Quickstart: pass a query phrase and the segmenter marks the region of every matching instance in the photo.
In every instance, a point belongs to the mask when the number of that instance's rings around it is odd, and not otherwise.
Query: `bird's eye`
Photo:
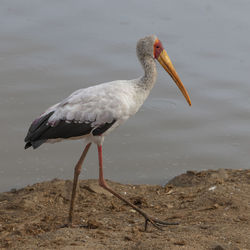
[[[157,44],[156,48],[159,49],[160,48]]]

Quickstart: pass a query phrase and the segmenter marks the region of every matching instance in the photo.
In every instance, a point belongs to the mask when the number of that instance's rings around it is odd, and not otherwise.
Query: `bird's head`
[[[191,101],[187,91],[184,86],[179,77],[169,57],[161,42],[155,35],[151,35],[146,37],[139,40],[137,44],[137,54],[139,58],[148,56],[152,58],[157,60],[172,78],[180,90],[190,106],[191,106]]]

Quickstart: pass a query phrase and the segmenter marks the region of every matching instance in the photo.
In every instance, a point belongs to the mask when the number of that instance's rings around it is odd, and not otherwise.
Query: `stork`
[[[131,207],[144,217],[145,221],[145,232],[149,223],[161,230],[162,226],[179,224],[159,220],[149,215],[109,187],[104,178],[102,156],[102,147],[105,136],[137,112],[148,96],[156,81],[157,73],[155,59],[159,62],[171,77],[181,91],[189,105],[191,106],[191,101],[187,91],[181,81],[167,53],[164,49],[161,42],[155,35],[151,35],[139,40],[136,48],[137,56],[144,70],[144,76],[131,80],[120,80],[104,83],[90,87],[77,90],[60,102],[50,107],[36,119],[32,123],[25,138],[25,149],[30,147],[37,148],[46,142],[56,142],[69,139],[85,139],[86,145],[74,169],[74,176],[68,221],[68,225],[72,225],[73,221],[74,204],[78,179],[81,169],[84,160],[92,143],[97,144],[99,164],[99,185]]]

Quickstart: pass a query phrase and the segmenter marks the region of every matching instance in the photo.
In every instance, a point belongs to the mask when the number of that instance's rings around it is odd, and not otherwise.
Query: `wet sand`
[[[104,192],[98,186],[96,180],[81,180],[79,187],[75,210],[74,228],[63,227],[67,220],[72,182],[68,180],[61,180],[55,179],[51,181],[39,183],[18,190],[14,189],[0,194],[0,249],[11,249],[249,249],[250,243],[249,234],[250,226],[250,170],[237,170],[222,169],[197,172],[191,171],[176,177],[165,186],[137,185],[124,185],[108,181],[112,187],[148,213],[160,219],[180,223],[179,225],[165,227],[163,232],[149,225],[147,232],[143,232],[144,224],[144,219],[136,212],[116,198]]]

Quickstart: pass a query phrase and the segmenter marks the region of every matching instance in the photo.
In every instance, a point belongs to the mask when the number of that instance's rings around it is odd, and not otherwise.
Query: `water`
[[[172,177],[188,170],[216,169],[221,168],[249,168],[250,137],[249,128],[250,85],[249,78],[250,30],[249,1],[243,0],[197,1],[143,1],[62,1],[2,0],[0,12],[0,103],[1,127],[0,156],[1,160],[0,175],[0,191],[55,178],[71,179],[73,175],[73,167],[81,153],[84,144],[80,141],[65,142],[52,145],[47,144],[36,150],[23,151],[23,140],[31,121],[48,107],[64,98],[77,89],[99,83],[119,79],[131,79],[140,76],[142,71],[135,54],[136,41],[140,38],[153,33],[158,35],[171,58],[184,84],[189,91],[193,106],[190,108],[169,76],[159,67],[158,81],[150,96],[140,111],[126,123],[106,138],[104,146],[105,178],[125,183],[138,183],[161,184]],[[97,149],[92,146],[80,178],[98,178]]]

